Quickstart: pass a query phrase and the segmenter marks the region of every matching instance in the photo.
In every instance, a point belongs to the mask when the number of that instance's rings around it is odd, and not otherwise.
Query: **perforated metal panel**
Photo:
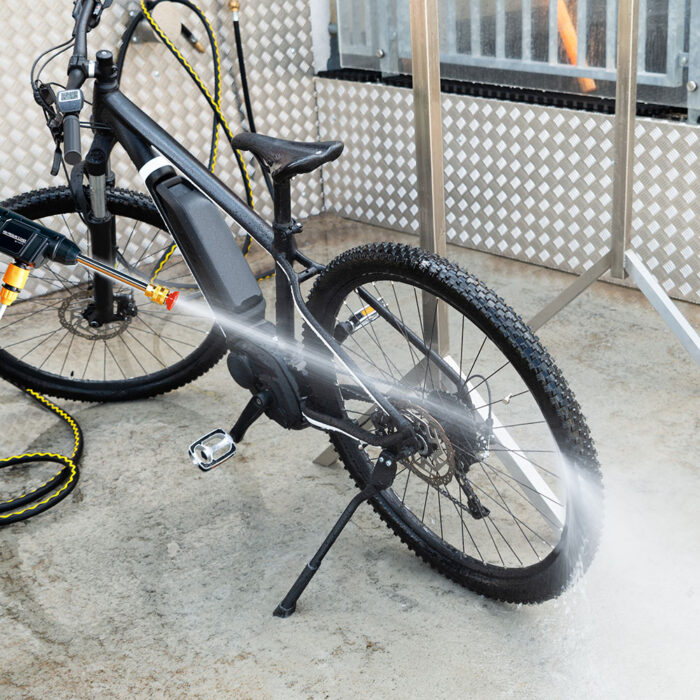
[[[69,39],[72,28],[72,1],[38,0],[30,4],[20,0],[4,0],[0,5],[0,23],[3,27],[3,41],[0,47],[0,101],[2,132],[0,143],[0,197],[6,197],[21,191],[64,183],[64,178],[50,178],[53,145],[41,113],[32,98],[29,82],[29,69],[34,58],[43,50]],[[309,8],[304,0],[285,1],[262,0],[242,3],[241,20],[250,83],[258,130],[275,136],[305,140],[317,138]],[[123,91],[203,161],[207,160],[212,114],[192,82],[161,43],[132,44],[122,84]],[[202,0],[197,3],[209,17],[218,34],[223,62],[224,110],[234,131],[240,130],[243,121],[231,15],[224,1]],[[104,15],[100,26],[88,36],[90,54],[103,47],[115,51],[127,19],[126,9],[116,3]],[[294,188],[295,216],[308,216],[322,210],[322,193],[319,173],[300,178]],[[220,143],[217,174],[241,196],[243,191],[237,167],[226,144]],[[180,37],[173,39],[209,86],[214,85],[210,56],[199,54]],[[120,186],[142,189],[142,183],[122,152],[116,152],[113,164]],[[272,214],[271,203],[261,179],[256,177],[255,191],[259,211],[269,220]],[[58,58],[45,75],[57,81],[65,80],[66,58]],[[186,23],[204,40],[205,34],[193,16]],[[84,148],[90,142],[84,134]]]
[[[609,250],[612,195],[612,116],[451,95],[443,95],[447,229],[450,242],[563,270],[581,273]],[[411,90],[317,78],[320,133],[323,138],[338,138],[347,142],[343,159],[324,168],[325,207],[345,216],[416,233],[418,226],[412,103]],[[696,232],[700,204],[700,187],[697,176],[698,129],[685,125],[640,118],[637,127],[633,232],[630,243],[673,297],[700,303],[700,235]]]

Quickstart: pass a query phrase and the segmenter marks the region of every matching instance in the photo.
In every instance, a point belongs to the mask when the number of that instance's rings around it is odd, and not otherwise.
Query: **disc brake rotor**
[[[80,290],[65,299],[58,308],[58,315],[61,325],[75,335],[91,340],[106,340],[122,334],[131,322],[131,317],[127,316],[123,319],[116,320],[96,328],[91,327],[83,315],[86,305],[94,298],[91,290]]]
[[[454,475],[456,463],[454,449],[442,426],[431,414],[421,407],[407,402],[400,409],[402,414],[410,421],[423,445],[422,450],[400,461],[420,478],[424,481],[434,486],[445,485],[451,481]]]

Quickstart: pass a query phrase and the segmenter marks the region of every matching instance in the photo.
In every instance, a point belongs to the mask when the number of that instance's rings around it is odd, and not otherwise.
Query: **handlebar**
[[[66,87],[68,90],[80,88],[83,84],[86,76],[81,68],[72,68],[68,74],[68,79]]]
[[[90,29],[89,24],[95,10],[96,0],[77,0],[74,12],[74,16],[76,20],[73,33],[75,43],[71,61],[72,66],[78,61],[86,59],[87,53],[87,33]]]
[[[96,0],[76,0],[73,15],[75,19],[73,34],[75,41],[73,52],[69,64],[68,73],[67,90],[79,89],[86,80],[87,45],[87,33],[91,28],[90,24],[97,4]],[[64,158],[69,165],[76,165],[82,160],[80,134],[79,114],[65,114],[63,120]]]

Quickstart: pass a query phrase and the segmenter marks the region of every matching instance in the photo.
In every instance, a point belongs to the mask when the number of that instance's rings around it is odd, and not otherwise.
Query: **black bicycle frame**
[[[108,142],[109,151],[118,140],[143,176],[153,199],[168,225],[167,206],[159,192],[159,184],[177,175],[175,169],[204,196],[229,215],[259,243],[274,259],[277,273],[276,332],[282,337],[293,340],[294,306],[322,343],[327,347],[372,399],[391,419],[397,429],[397,439],[413,433],[409,423],[368,378],[364,377],[342,348],[320,325],[307,309],[299,283],[322,271],[323,267],[298,251],[294,245],[285,245],[282,230],[292,223],[289,208],[289,182],[283,183],[275,189],[276,219],[274,228],[266,222],[159,125],[121,93],[113,72],[102,76],[98,70],[94,91],[93,118],[95,124],[108,126],[115,138],[110,139],[98,131],[95,140],[103,149]],[[188,259],[187,251],[214,249],[230,250],[234,243],[230,232],[211,231],[204,234],[200,229],[169,226],[174,239],[180,248],[205,297],[214,310],[230,314],[238,293],[235,276],[228,269],[215,269],[221,263],[212,257],[209,270]],[[462,384],[463,378],[419,337],[412,333],[377,299],[363,289],[363,297],[386,319],[426,356],[426,360],[435,364],[436,368],[458,387]],[[329,424],[311,420],[318,427],[330,428],[357,437],[356,430],[341,430],[336,419]],[[230,343],[243,336],[229,330],[224,331]],[[293,267],[296,261],[306,269],[298,274]]]

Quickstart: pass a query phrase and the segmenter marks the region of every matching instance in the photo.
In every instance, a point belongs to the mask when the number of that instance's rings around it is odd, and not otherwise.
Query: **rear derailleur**
[[[481,418],[472,406],[454,396],[441,391],[432,391],[425,396],[427,408],[407,400],[394,401],[395,406],[410,421],[421,447],[410,455],[399,460],[404,466],[477,520],[488,516],[491,512],[480,500],[468,478],[470,469],[488,456],[492,434],[492,422]],[[380,433],[389,430],[386,416],[379,411],[374,411],[371,420]],[[466,504],[456,498],[445,488],[455,478],[466,499]]]

